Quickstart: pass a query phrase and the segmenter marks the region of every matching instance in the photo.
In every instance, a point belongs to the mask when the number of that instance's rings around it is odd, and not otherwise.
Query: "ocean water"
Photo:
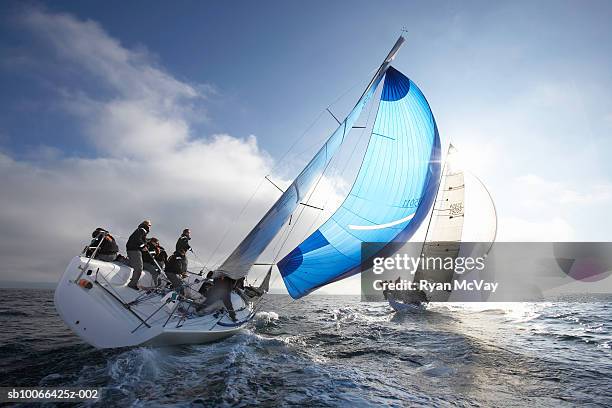
[[[281,295],[270,295],[251,325],[241,333],[225,341],[209,345],[109,350],[95,350],[71,333],[54,311],[52,290],[0,290],[0,382],[2,386],[100,387],[102,398],[95,406],[250,406],[256,404],[271,406],[435,406],[612,406],[612,297],[584,298],[582,302],[567,302],[471,305],[437,305],[423,313],[397,316],[384,304],[361,303],[357,297],[333,296],[313,296],[297,301]]]

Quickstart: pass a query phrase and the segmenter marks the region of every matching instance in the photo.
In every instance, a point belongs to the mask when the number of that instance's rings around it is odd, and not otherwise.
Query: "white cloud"
[[[23,26],[36,36],[57,55],[65,68],[79,75],[91,74],[125,98],[151,101],[171,109],[176,108],[173,104],[183,98],[196,98],[201,96],[196,86],[178,80],[156,65],[153,57],[145,49],[131,50],[126,48],[117,40],[108,35],[98,23],[90,20],[79,20],[68,14],[47,12],[40,8],[28,8],[21,16],[20,21]]]
[[[516,178],[515,182],[520,185],[523,192],[523,199],[520,204],[527,207],[545,209],[553,206],[557,207],[560,205],[589,205],[604,202],[612,199],[612,185],[608,184],[600,184],[590,185],[581,191],[563,182],[546,180],[539,176],[531,174]]]
[[[609,231],[607,217],[601,217],[602,209],[609,207],[612,200],[612,185],[604,183],[584,182],[579,185],[574,184],[569,181],[550,180],[534,174],[527,174],[513,179],[507,183],[501,199],[503,206],[497,206],[500,215],[498,241],[561,241],[605,239]]]
[[[71,257],[79,253],[94,228],[101,226],[111,228],[116,235],[127,236],[143,218],[151,218],[154,224],[152,235],[159,237],[165,246],[172,248],[181,230],[187,226],[193,228],[193,246],[201,251],[200,257],[205,259],[221,239],[263,177],[271,171],[272,160],[258,146],[254,135],[242,139],[220,134],[204,138],[193,134],[193,124],[206,114],[196,102],[204,100],[210,87],[180,81],[163,70],[146,52],[127,49],[109,35],[95,22],[79,20],[68,14],[55,14],[36,8],[27,10],[20,18],[23,27],[30,31],[53,56],[31,55],[31,59],[53,58],[79,76],[94,78],[104,91],[99,93],[84,88],[79,81],[59,87],[57,104],[73,115],[82,128],[86,143],[97,151],[97,158],[65,157],[53,146],[40,146],[22,162],[0,152],[0,208],[0,227],[4,236],[0,243],[0,280],[29,281],[57,281]],[[227,253],[279,195],[274,188],[264,184],[241,220],[224,241],[217,255]],[[47,139],[51,145],[55,135],[51,129]]]
[[[574,228],[565,220],[560,218],[546,219],[535,221],[531,221],[516,217],[501,217],[499,220],[497,241],[502,242],[558,242],[571,241],[575,239],[575,235]]]

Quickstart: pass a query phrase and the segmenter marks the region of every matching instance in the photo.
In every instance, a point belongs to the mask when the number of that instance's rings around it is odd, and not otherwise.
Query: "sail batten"
[[[380,242],[383,249],[389,242],[407,240],[427,216],[438,188],[440,176],[440,142],[435,121],[425,97],[415,84],[391,66],[387,71],[377,114],[362,164],[349,194],[334,214],[316,231],[277,264],[290,295],[295,298],[299,298],[322,286],[359,272],[361,261],[361,243],[366,242]]]
[[[221,265],[216,272],[234,279],[238,279],[247,275],[251,267],[268,246],[313,186],[316,181],[323,173],[332,158],[359,117],[365,106],[371,98],[385,74],[397,52],[404,42],[404,38],[400,37],[374,75],[355,106],[293,182],[259,222]]]

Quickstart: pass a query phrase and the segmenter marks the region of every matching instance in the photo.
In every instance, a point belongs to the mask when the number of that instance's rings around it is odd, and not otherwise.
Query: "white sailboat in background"
[[[465,188],[464,173],[457,159],[457,149],[450,143],[443,171],[442,178],[428,226],[421,253],[424,258],[451,258],[456,259],[459,255],[465,219]],[[397,312],[423,310],[429,301],[444,301],[448,299],[445,293],[427,294],[420,290],[411,291],[405,290],[394,290],[386,294],[390,306]],[[443,269],[424,269],[421,264],[414,274],[413,282],[424,280],[434,283],[452,282],[454,272]]]
[[[420,255],[425,259],[450,259],[454,262],[459,256],[486,256],[492,248],[497,232],[497,216],[493,200],[488,190],[479,178],[466,171],[459,152],[453,145],[449,144],[440,185],[427,229]],[[388,303],[395,312],[408,312],[424,310],[430,302],[444,302],[452,300],[450,291],[440,290],[433,290],[428,293],[418,290],[394,290],[386,293]],[[488,212],[478,214],[478,222],[484,226],[485,231],[479,234],[479,242],[470,242],[468,246],[463,246],[466,221],[466,193],[472,193],[472,207],[478,208],[477,204],[491,208]],[[454,280],[455,274],[452,270],[444,269],[437,265],[425,269],[421,263],[412,277],[413,282],[427,281],[430,285],[450,283]],[[478,204],[476,200],[486,202]]]
[[[343,221],[336,221],[336,234],[332,236],[327,229],[315,231],[316,248],[312,246],[312,236],[277,264],[291,295],[299,297],[325,284],[357,272],[358,261],[353,251],[361,242],[375,238],[385,242],[407,238],[424,218],[430,206],[439,181],[439,135],[426,100],[415,84],[389,65],[405,40],[400,37],[376,72],[353,108],[311,160],[260,221],[215,272],[216,277],[222,275],[237,280],[246,276],[263,252],[317,183],[381,82],[385,78],[376,124],[354,188],[361,189],[361,194],[352,193],[331,219],[341,215]],[[260,287],[245,291],[235,288],[230,296],[236,313],[235,322],[224,311],[206,315],[195,314],[198,296],[182,296],[168,288],[152,288],[153,281],[149,272],[143,271],[139,283],[141,290],[137,292],[125,286],[133,269],[123,264],[95,259],[95,252],[91,257],[77,256],[69,264],[55,291],[54,301],[57,311],[66,324],[87,343],[99,348],[108,348],[141,345],[163,345],[205,343],[231,336],[252,318],[258,301],[268,289],[272,267]],[[337,239],[343,240],[347,247],[336,245],[336,253],[323,254],[325,268],[313,275],[299,266],[307,266],[309,253],[318,264],[321,250],[325,250]],[[367,209],[362,203],[378,191],[381,195],[380,205]],[[187,288],[196,289],[204,281],[200,276],[190,275],[186,283]],[[393,185],[375,180],[374,175],[388,174]],[[361,206],[363,211],[356,218],[342,213],[346,211],[359,214],[353,206]],[[352,242],[341,235],[339,230],[351,232]],[[297,264],[297,250],[305,263]],[[347,258],[338,262],[338,255]],[[390,161],[386,164],[376,158]]]

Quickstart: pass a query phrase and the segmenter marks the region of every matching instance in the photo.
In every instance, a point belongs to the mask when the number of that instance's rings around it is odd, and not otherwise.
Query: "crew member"
[[[198,291],[202,296],[207,297],[207,293],[209,289],[213,286],[213,276],[214,272],[213,271],[209,271],[206,276],[202,284],[198,290]]]
[[[187,228],[183,230],[181,236],[177,239],[175,251],[181,251],[181,250],[185,252],[185,256],[183,258],[184,265],[184,269],[187,270],[188,265],[188,261],[186,253],[191,250],[191,246],[189,245],[189,241],[191,238],[190,233],[190,229]]]
[[[180,251],[182,248],[185,252],[185,253],[191,249],[191,246],[189,245],[189,241],[191,238],[190,233],[190,229],[184,229],[181,236],[178,239],[176,243],[176,251]]]
[[[185,264],[183,260],[185,256],[185,250],[181,248],[181,250],[173,252],[175,253],[169,257],[165,267],[165,273],[168,279],[171,283],[172,289],[177,290],[184,295],[183,282],[181,278],[187,278],[187,271],[184,266]]]
[[[236,317],[231,300],[231,293],[236,281],[226,276],[222,275],[213,279],[213,284],[206,293],[207,297],[205,304],[205,312],[208,313],[219,307],[221,301],[227,311],[230,318],[234,321],[236,321]]]
[[[144,220],[130,236],[126,244],[127,253],[130,265],[133,269],[133,274],[127,286],[138,291],[138,287],[137,285],[143,269],[143,251],[145,251],[147,242],[146,237],[149,232],[152,225],[149,220]]]
[[[160,245],[158,247],[159,251],[155,257],[155,261],[156,260],[158,265],[163,269],[164,269],[168,258],[167,251],[166,253],[165,248]]]
[[[157,265],[157,259],[158,255],[161,251],[158,239],[153,237],[149,239],[142,254],[143,254],[143,269],[151,273],[153,280],[155,286],[159,286],[161,282],[160,283],[161,265]]]
[[[92,240],[86,252],[86,256],[91,256],[95,253],[95,258],[104,261],[111,262],[116,260],[119,250],[118,246],[113,236],[105,229],[98,227],[92,234]]]

